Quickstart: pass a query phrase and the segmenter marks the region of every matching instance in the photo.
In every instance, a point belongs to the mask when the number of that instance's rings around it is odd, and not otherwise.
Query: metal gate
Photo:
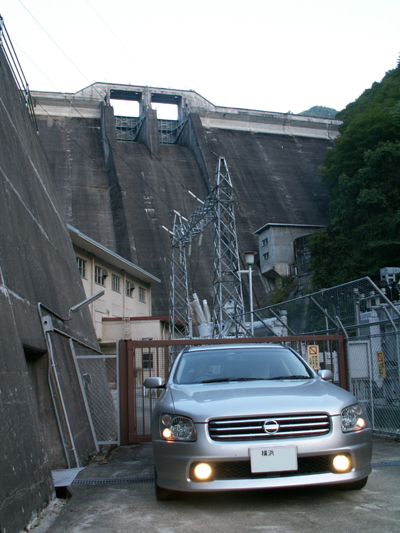
[[[105,444],[120,444],[119,389],[118,355],[92,355],[88,354],[78,355],[74,353],[74,358],[86,409],[91,424],[92,430],[97,446]]]
[[[159,376],[166,380],[173,362],[178,354],[185,346],[226,344],[255,343],[265,342],[270,343],[277,343],[290,345],[307,360],[307,345],[318,345],[321,368],[331,369],[334,376],[334,382],[344,388],[348,389],[347,367],[345,358],[344,335],[323,335],[288,337],[249,338],[215,339],[193,339],[158,341],[143,341],[123,340],[119,342],[120,406],[120,445],[151,441],[151,414],[159,393],[159,390],[149,390],[143,387],[143,382],[146,377]]]

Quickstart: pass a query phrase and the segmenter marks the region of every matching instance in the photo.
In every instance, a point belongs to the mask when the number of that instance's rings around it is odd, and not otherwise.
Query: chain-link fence
[[[386,332],[356,337],[347,341],[350,390],[353,394],[365,408],[369,416],[375,432],[400,436],[400,397],[399,334],[395,332]]]
[[[330,334],[342,331],[346,336],[349,388],[358,400],[365,406],[375,431],[387,434],[400,435],[400,303],[391,301],[382,290],[367,277],[355,281],[254,311],[255,336],[263,336],[267,334],[290,335]],[[280,330],[276,333],[278,323]]]
[[[380,289],[367,277],[362,279],[270,306],[259,309],[254,311],[255,336],[266,336],[274,332],[269,329],[277,321],[286,328],[286,332],[281,334],[297,335],[310,334],[333,333],[346,330],[349,336],[356,336],[359,331],[359,327],[367,318],[372,311],[381,309],[379,319],[385,323],[389,320],[388,315],[398,321],[400,315],[399,311]]]
[[[144,387],[143,382],[148,377],[154,376],[167,377],[165,365],[165,348],[146,347],[137,347],[133,348],[133,364],[135,377],[134,390],[136,405],[136,435],[139,441],[151,433],[151,414],[160,393],[160,391],[155,389],[148,389]]]
[[[116,355],[75,355],[79,372],[81,386],[84,394],[86,408],[90,416],[93,431],[98,445],[105,444],[119,444],[119,388],[118,361]]]

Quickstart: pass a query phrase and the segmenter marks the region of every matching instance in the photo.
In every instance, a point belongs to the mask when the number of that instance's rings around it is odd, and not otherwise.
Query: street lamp
[[[254,336],[254,327],[253,306],[253,302],[252,279],[252,268],[254,264],[255,260],[255,256],[258,252],[250,251],[246,251],[245,254],[245,259],[248,270],[241,270],[240,273],[249,275],[249,282],[250,304],[250,311],[251,331],[251,335]]]
[[[101,290],[97,292],[83,301],[70,308],[67,318],[64,320],[70,320],[72,317],[72,313],[75,313],[83,307],[88,305],[104,295],[105,291],[106,290],[102,289]]]

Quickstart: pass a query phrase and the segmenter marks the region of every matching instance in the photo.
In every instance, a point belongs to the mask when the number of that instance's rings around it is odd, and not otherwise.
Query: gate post
[[[129,386],[128,381],[128,348],[126,340],[119,340],[119,372],[120,392],[120,396],[119,400],[120,404],[120,444],[125,445],[129,444],[129,424],[128,393]]]
[[[345,341],[345,337],[343,334],[339,334],[337,339],[338,347],[338,355],[339,377],[339,386],[345,390],[349,391],[348,369],[347,350],[347,346]]]

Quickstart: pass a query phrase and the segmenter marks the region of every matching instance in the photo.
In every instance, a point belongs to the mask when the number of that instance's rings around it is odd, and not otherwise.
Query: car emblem
[[[271,435],[276,434],[279,430],[279,425],[277,421],[273,420],[266,420],[264,423],[263,428],[266,434]]]

